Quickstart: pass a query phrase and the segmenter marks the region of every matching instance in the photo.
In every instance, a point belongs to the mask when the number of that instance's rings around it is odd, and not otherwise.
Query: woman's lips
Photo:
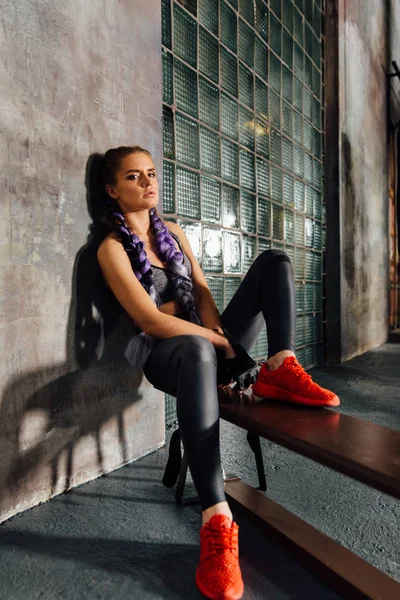
[[[145,194],[144,195],[145,198],[151,197],[156,195],[157,194],[153,191],[149,191],[151,192],[148,192]]]

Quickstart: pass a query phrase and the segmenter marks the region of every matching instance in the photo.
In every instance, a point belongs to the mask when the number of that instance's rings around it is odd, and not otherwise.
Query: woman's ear
[[[119,196],[118,195],[117,193],[111,185],[107,184],[105,187],[106,190],[109,196],[114,199],[117,200]]]

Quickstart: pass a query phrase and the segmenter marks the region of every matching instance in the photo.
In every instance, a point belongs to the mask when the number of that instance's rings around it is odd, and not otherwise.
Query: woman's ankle
[[[221,502],[209,507],[204,511],[202,513],[202,525],[204,526],[213,516],[218,515],[224,515],[228,517],[232,522],[233,516],[230,510],[228,503],[226,502]]]
[[[279,368],[283,363],[286,358],[291,357],[295,357],[295,353],[293,351],[287,350],[283,350],[272,356],[273,357],[268,358],[267,363],[270,371],[273,371]]]

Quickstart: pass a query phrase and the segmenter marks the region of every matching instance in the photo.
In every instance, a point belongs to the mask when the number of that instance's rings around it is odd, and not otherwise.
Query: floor
[[[0,527],[0,600],[83,600],[133,599],[148,600],[202,599],[194,584],[194,574],[198,557],[198,533],[201,512],[198,505],[176,506],[172,491],[162,487],[161,479],[167,453],[164,447],[159,451],[51,501],[15,517]],[[270,497],[400,581],[400,502],[305,459],[272,443],[263,441]],[[313,370],[313,376],[319,383],[336,391],[342,399],[340,411],[396,429],[400,429],[400,344],[388,344],[346,364]],[[339,597],[301,567],[276,545],[243,519],[239,519],[241,562],[246,589],[244,600],[318,599],[333,600]],[[256,484],[252,454],[247,445],[244,432],[223,421],[221,435],[224,470],[236,473],[249,483]],[[189,496],[194,490],[189,482]]]

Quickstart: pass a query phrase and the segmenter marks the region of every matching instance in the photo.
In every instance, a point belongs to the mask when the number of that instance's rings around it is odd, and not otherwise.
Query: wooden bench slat
[[[352,600],[366,599],[379,600],[393,600],[400,597],[400,584],[343,546],[265,496],[260,492],[241,481],[233,481],[225,483],[225,490],[229,501],[233,508],[247,517],[273,537],[301,562],[340,594]]]
[[[228,421],[333,469],[395,497],[400,498],[400,432],[331,410],[323,409],[315,409],[270,403],[244,405],[220,404],[220,416]]]

